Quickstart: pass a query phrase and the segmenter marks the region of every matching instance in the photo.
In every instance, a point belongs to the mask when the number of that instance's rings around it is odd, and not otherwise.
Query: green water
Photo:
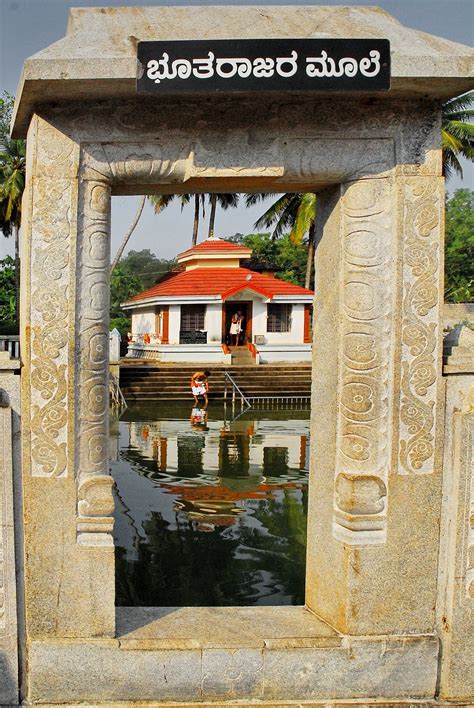
[[[309,411],[249,411],[239,416],[240,408],[233,411],[212,403],[207,413],[183,404],[154,403],[130,406],[121,418],[111,422],[111,467],[116,486],[115,538],[116,554],[116,604],[123,606],[299,605],[304,603],[309,437]]]

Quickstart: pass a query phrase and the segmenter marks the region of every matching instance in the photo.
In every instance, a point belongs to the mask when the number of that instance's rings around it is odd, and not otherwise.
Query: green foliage
[[[147,289],[156,282],[156,280],[164,275],[175,265],[175,261],[157,258],[155,254],[148,249],[143,249],[139,251],[132,250],[128,252],[127,256],[120,261],[120,265],[126,273],[137,276],[141,279],[142,286],[141,289]]]
[[[474,90],[463,95],[449,100],[442,106],[442,134],[443,168],[444,174],[448,178],[455,172],[462,178],[463,174],[459,158],[461,157],[471,161],[474,160],[474,126],[473,122],[474,111],[471,107],[474,103]]]
[[[15,307],[16,303],[15,286],[15,261],[7,255],[6,259],[0,260],[0,323],[4,326],[11,328],[12,324],[15,319]]]
[[[253,249],[253,257],[259,260],[271,262],[278,266],[280,270],[276,273],[276,277],[289,282],[299,285],[304,285],[307,254],[307,250],[304,244],[300,243],[294,244],[291,240],[289,233],[275,239],[271,233],[253,233],[255,234],[237,235],[231,239],[240,243],[245,246]]]
[[[110,319],[109,330],[117,329],[120,333],[123,338],[130,332],[131,322],[130,317],[122,316],[123,317],[112,318]]]
[[[137,294],[144,289],[142,280],[139,276],[129,272],[125,269],[122,263],[119,263],[111,275],[110,284],[111,299],[110,297],[110,314],[111,320],[116,318],[123,319],[128,319],[127,314],[121,310],[120,305],[123,302]]]
[[[0,102],[0,229],[5,236],[10,236],[15,227],[19,228],[21,221],[21,200],[24,189],[26,164],[26,142],[22,140],[12,140],[9,136],[10,124],[14,101],[14,97],[4,90]]]
[[[469,189],[457,189],[451,197],[446,199],[446,231],[445,254],[445,300],[449,302],[472,302],[474,298],[474,191]]]
[[[2,149],[5,139],[9,137],[10,124],[14,102],[14,97],[6,91],[3,91],[2,95],[0,98],[0,150]]]
[[[148,248],[140,251],[130,251],[124,259],[112,271],[110,279],[110,329],[117,328],[123,336],[130,330],[130,313],[121,309],[120,304],[153,285],[156,280],[166,274],[174,264],[174,261],[159,259]]]
[[[22,140],[11,140],[7,138],[4,143],[4,146],[0,153],[0,228],[5,236],[9,236],[14,228],[19,228],[21,223],[21,202],[25,184],[26,156],[26,142]]]

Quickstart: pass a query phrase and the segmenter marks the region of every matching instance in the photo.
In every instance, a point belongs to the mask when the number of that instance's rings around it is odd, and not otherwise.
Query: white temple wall
[[[253,315],[252,332],[253,336],[258,335],[264,335],[266,344],[302,344],[304,341],[304,304],[293,304],[292,309],[290,332],[267,332],[267,303],[256,299],[253,303]]]
[[[169,305],[169,344],[179,344],[180,321],[181,315],[181,305]]]
[[[143,334],[147,333],[151,334],[155,333],[155,308],[153,307],[138,310],[132,313],[131,330],[132,334]]]
[[[261,335],[266,336],[267,316],[267,307],[266,303],[259,300],[254,300],[253,303],[252,326],[252,334],[253,338],[257,335]]]
[[[222,303],[217,303],[215,304],[207,304],[205,318],[205,329],[207,332],[207,343],[221,343],[222,337]]]

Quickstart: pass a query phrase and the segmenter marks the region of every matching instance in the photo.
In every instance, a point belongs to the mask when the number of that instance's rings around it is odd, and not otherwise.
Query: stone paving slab
[[[332,646],[341,644],[341,636],[330,626],[304,607],[219,607],[211,608],[193,607],[171,608],[117,608],[117,636],[122,649],[152,649],[165,648],[172,649],[233,648],[251,648],[299,646]]]
[[[402,698],[419,699],[431,700],[435,694],[438,656],[438,640],[431,636],[344,638],[339,646],[310,648],[276,649],[242,646],[238,648],[170,649],[145,649],[145,639],[141,649],[125,650],[120,640],[50,640],[30,642],[29,703],[115,702],[180,701],[196,706],[206,702],[219,701],[230,704],[253,699],[256,704],[266,700],[268,705],[276,706],[279,702],[292,701],[297,695],[302,706],[304,701],[360,699],[364,700]]]

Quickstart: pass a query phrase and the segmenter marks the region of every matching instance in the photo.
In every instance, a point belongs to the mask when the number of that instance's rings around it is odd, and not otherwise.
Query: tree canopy
[[[0,261],[0,333],[7,334],[16,333],[17,329],[15,323],[16,297],[15,288],[15,260],[8,256]]]
[[[110,329],[117,328],[122,334],[126,334],[130,327],[130,314],[120,308],[120,304],[130,298],[149,287],[168,272],[174,266],[175,262],[159,258],[147,248],[140,251],[131,250],[123,260],[117,264],[111,274],[110,281]]]
[[[447,196],[446,200],[445,255],[445,300],[449,302],[472,302],[474,298],[474,191],[462,188],[455,191],[451,197]]]
[[[231,240],[253,249],[253,259],[274,263],[279,269],[276,274],[277,278],[299,285],[304,285],[305,277],[307,254],[306,246],[302,243],[292,243],[289,232],[275,239],[272,233],[235,234]]]

